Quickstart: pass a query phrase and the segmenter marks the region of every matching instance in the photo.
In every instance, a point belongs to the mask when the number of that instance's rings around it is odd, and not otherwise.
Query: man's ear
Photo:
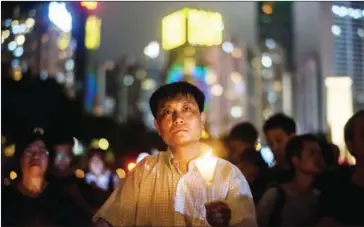
[[[289,137],[290,139],[296,136],[298,134],[295,133],[293,133],[289,135]]]
[[[158,123],[156,119],[154,119],[154,124],[155,128],[157,131],[160,136],[160,129]]]
[[[204,126],[205,126],[206,120],[206,116],[205,112],[202,112],[200,116],[201,121],[203,125]]]

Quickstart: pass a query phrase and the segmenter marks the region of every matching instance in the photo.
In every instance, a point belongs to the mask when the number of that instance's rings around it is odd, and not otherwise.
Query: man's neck
[[[296,191],[299,192],[305,193],[310,191],[312,189],[314,181],[314,177],[313,175],[297,172],[296,171],[296,175],[292,182],[293,186],[294,186]]]
[[[363,188],[364,188],[364,155],[359,155],[361,156],[357,156],[356,161],[355,169],[353,174],[352,177],[352,182],[357,185]]]
[[[178,162],[187,163],[193,159],[197,157],[202,154],[201,147],[201,143],[199,142],[194,142],[196,143],[191,143],[187,145],[179,147],[171,148],[170,149],[174,157]]]
[[[23,188],[29,193],[34,194],[38,194],[43,190],[45,183],[43,178],[41,177],[36,177],[24,176],[21,181],[22,188]]]

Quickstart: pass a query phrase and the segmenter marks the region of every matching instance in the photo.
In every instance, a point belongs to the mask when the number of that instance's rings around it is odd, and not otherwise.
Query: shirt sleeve
[[[139,191],[139,187],[143,165],[144,165],[144,162],[140,162],[127,176],[125,180],[111,195],[95,215],[93,218],[93,223],[97,222],[100,218],[103,219],[111,225],[119,227],[124,226],[134,226],[136,219],[136,213],[137,203]]]
[[[256,218],[255,207],[251,191],[248,183],[244,176],[237,167],[233,169],[232,178],[230,182],[230,189],[227,198],[227,203],[231,209],[231,213],[230,226],[238,227],[242,226],[247,227],[257,227]]]
[[[267,190],[262,197],[257,206],[257,219],[260,226],[267,226],[269,223],[271,214],[273,210],[276,200],[277,196],[277,192],[276,188],[271,188]]]

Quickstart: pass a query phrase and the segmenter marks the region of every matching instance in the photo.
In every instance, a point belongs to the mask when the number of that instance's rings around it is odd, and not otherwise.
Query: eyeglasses
[[[26,149],[24,152],[25,155],[28,156],[32,156],[36,154],[39,156],[48,156],[49,154],[48,150],[44,149]]]

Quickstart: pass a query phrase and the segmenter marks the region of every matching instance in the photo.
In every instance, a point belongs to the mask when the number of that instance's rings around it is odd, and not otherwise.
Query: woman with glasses
[[[45,180],[45,176],[47,172],[49,161],[49,153],[47,147],[47,140],[42,129],[37,128],[27,135],[23,136],[21,140],[16,145],[16,151],[14,159],[18,178],[9,186],[3,188],[2,195],[2,225],[7,226],[56,226],[72,224],[68,218],[72,205],[68,203],[68,199],[61,196],[58,189],[48,184]]]

